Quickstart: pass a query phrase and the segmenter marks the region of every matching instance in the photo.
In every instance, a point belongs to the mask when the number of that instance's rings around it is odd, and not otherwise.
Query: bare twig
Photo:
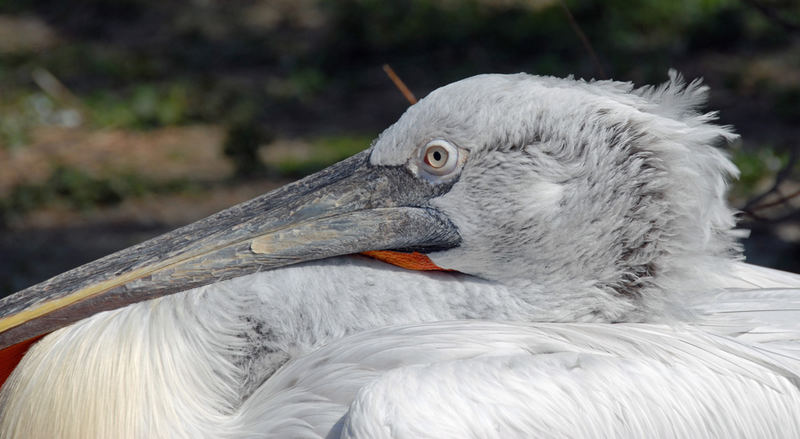
[[[41,68],[35,68],[31,74],[33,80],[39,87],[54,99],[71,104],[73,104],[80,101],[63,83],[50,72],[48,70]]]
[[[412,105],[416,103],[417,99],[405,84],[388,64],[384,64],[383,69],[387,75],[392,81],[399,90],[409,102]]]
[[[753,207],[748,210],[751,212],[755,212],[786,203],[799,196],[800,196],[800,189],[788,195],[780,197],[778,200]]]
[[[760,12],[763,16],[772,22],[782,27],[786,31],[792,33],[800,33],[800,24],[792,22],[780,15],[780,13],[773,8],[763,4],[757,0],[745,0],[744,2]]]
[[[785,222],[794,221],[800,220],[800,209],[794,209],[785,214],[781,216],[773,217],[769,217],[761,216],[757,214],[749,212],[743,212],[752,219],[754,223],[764,226],[772,224],[780,224]],[[748,226],[749,228],[754,226]]]
[[[800,215],[800,209],[795,209],[778,217],[768,217],[762,216],[759,212],[777,206],[784,205],[788,205],[791,200],[800,197],[800,190],[797,190],[787,195],[782,194],[780,188],[783,182],[787,181],[791,176],[793,170],[799,159],[798,152],[794,149],[790,149],[790,155],[786,164],[779,170],[771,187],[766,191],[750,199],[741,210],[745,214],[756,221],[764,223],[778,223],[789,220],[792,220]],[[777,200],[762,203],[763,200],[774,194],[778,196]]]
[[[770,195],[778,191],[779,186],[786,180],[789,178],[794,167],[798,160],[798,153],[793,147],[790,151],[790,155],[786,165],[776,174],[775,181],[769,189],[761,194],[749,200],[742,209],[744,212],[753,211],[758,203]]]
[[[559,2],[573,30],[577,35],[581,41],[584,47],[591,57],[595,66],[596,72],[600,77],[600,79],[606,79],[607,76],[598,57],[591,44],[572,14],[564,0],[560,0]]]
[[[70,91],[68,87],[61,82],[57,77],[47,70],[43,68],[35,68],[31,74],[33,80],[46,94],[59,103],[69,106],[72,110],[77,112],[78,118],[77,124],[80,125],[82,121],[86,119],[87,110],[80,99]]]

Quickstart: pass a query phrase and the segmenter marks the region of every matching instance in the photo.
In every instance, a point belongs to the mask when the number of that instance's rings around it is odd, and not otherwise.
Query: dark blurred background
[[[722,123],[734,125],[743,138],[728,149],[743,175],[731,188],[731,202],[741,210],[741,225],[753,231],[745,246],[751,262],[800,272],[800,171],[797,148],[800,143],[800,3],[795,0],[675,0],[475,1],[285,0],[159,0],[0,0],[0,295],[10,293],[75,266],[192,221],[314,171],[360,150],[409,105],[380,68],[388,62],[418,97],[448,82],[479,73],[524,71],[544,75],[611,78],[643,84],[663,82],[671,66],[690,78],[703,77],[713,90],[708,109],[719,110]]]

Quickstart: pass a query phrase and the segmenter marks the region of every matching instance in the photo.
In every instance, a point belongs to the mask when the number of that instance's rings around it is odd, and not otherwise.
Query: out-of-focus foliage
[[[190,183],[180,180],[164,182],[153,182],[133,172],[118,174],[111,177],[96,177],[78,168],[58,166],[46,181],[36,184],[22,184],[15,186],[12,191],[0,200],[0,226],[9,221],[43,206],[56,204],[75,209],[90,209],[115,204],[127,198],[138,197],[152,193],[184,191],[193,187]]]
[[[170,84],[139,84],[133,90],[119,94],[106,91],[101,91],[88,96],[85,101],[86,106],[90,109],[90,121],[98,127],[127,127],[139,129],[166,126],[184,123],[192,120],[192,111],[188,88],[179,82]]]
[[[748,150],[738,149],[733,154],[732,159],[739,169],[740,173],[737,183],[734,187],[735,195],[742,197],[746,197],[752,194],[769,182],[776,173],[788,164],[789,156],[787,151],[777,151],[773,148],[762,146],[761,148]]]
[[[237,175],[243,177],[247,177],[264,171],[264,166],[258,155],[259,148],[265,143],[271,141],[270,135],[258,124],[251,120],[253,119],[237,123],[229,127],[227,137],[224,144],[223,149],[224,154],[234,162]]]
[[[312,139],[305,148],[282,154],[279,158],[274,159],[273,165],[280,174],[289,177],[300,177],[320,170],[332,163],[340,161],[361,151],[370,144],[372,137],[365,135],[340,135],[336,136],[325,136]]]
[[[526,71],[542,74],[600,77],[601,69],[613,77],[647,83],[662,81],[669,67],[677,67],[691,76],[705,74],[723,99],[752,99],[776,121],[793,125],[800,117],[800,81],[789,79],[800,72],[796,29],[800,6],[789,0],[681,0],[675,1],[561,0],[403,0],[399,1],[359,0],[195,1],[189,6],[173,1],[131,0],[8,0],[0,5],[0,24],[4,24],[6,43],[0,45],[0,83],[4,92],[0,108],[0,147],[19,148],[32,142],[31,131],[42,125],[144,130],[184,124],[209,123],[230,126],[225,152],[242,175],[261,168],[256,154],[261,145],[244,145],[244,127],[260,126],[278,137],[348,132],[375,132],[395,117],[402,101],[381,108],[378,103],[363,104],[376,90],[389,88],[376,67],[390,60],[413,89],[425,90],[461,77],[483,71]],[[32,79],[38,69],[49,72],[69,91],[70,100]],[[566,8],[599,56],[602,66],[595,65],[570,23]],[[731,121],[748,132],[750,119],[732,113]],[[370,108],[354,119],[343,110],[359,106]],[[786,149],[784,139],[763,139],[775,149]],[[271,135],[254,142],[264,145]],[[14,37],[27,31],[28,39]]]
[[[315,99],[375,85],[372,70],[390,60],[412,86],[425,89],[475,72],[524,70],[541,74],[600,76],[569,23],[559,0],[502,1],[474,0],[455,1],[411,0],[388,2],[375,0],[301,1],[292,7],[288,1],[199,1],[187,8],[180,2],[85,0],[62,2],[51,0],[7,0],[0,8],[0,13],[35,15],[51,27],[54,41],[46,50],[6,49],[0,56],[0,80],[23,96],[38,91],[30,79],[32,69],[43,68],[52,72],[82,99],[88,110],[88,121],[97,127],[152,128],[183,123],[228,122],[231,106],[248,101],[265,110],[261,117],[270,118],[270,113],[312,108],[319,104]],[[747,3],[735,0],[621,1],[574,0],[565,2],[611,76],[646,83],[663,80],[666,70],[700,55],[760,50],[773,51],[792,46],[793,35]],[[796,118],[796,91],[774,94],[780,113]],[[798,6],[776,0],[751,0],[789,18]],[[731,67],[727,84],[737,88],[742,80]],[[7,137],[21,138],[23,130],[9,128]],[[6,115],[20,108],[6,104]]]

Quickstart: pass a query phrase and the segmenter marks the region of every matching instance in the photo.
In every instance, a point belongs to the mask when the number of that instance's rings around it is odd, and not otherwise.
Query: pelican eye
[[[458,161],[458,149],[447,141],[441,140],[434,140],[425,145],[423,150],[423,154],[422,158],[424,170],[431,174],[438,175],[445,175],[451,172],[457,167]]]

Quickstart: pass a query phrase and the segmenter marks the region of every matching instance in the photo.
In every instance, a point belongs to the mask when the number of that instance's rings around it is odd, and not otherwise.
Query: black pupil
[[[435,161],[440,161],[442,157],[442,155],[440,151],[437,151],[433,152],[433,157]]]

